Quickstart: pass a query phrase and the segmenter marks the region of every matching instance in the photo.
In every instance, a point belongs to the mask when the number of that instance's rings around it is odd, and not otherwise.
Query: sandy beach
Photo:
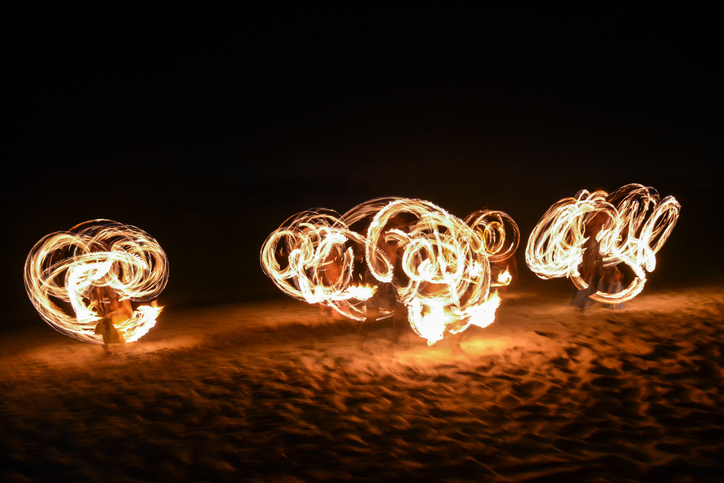
[[[67,339],[38,320],[37,326],[7,335],[1,342],[0,481],[510,481],[721,481],[724,474],[724,418],[722,390],[724,353],[724,287],[710,286],[675,292],[644,293],[617,312],[594,306],[584,314],[567,305],[566,293],[506,292],[495,323],[484,329],[470,328],[458,347],[448,339],[430,347],[411,332],[393,345],[391,323],[380,320],[363,339],[355,322],[333,318],[316,308],[290,299],[174,311],[168,307],[147,337],[104,355],[101,347]]]
[[[716,4],[584,3],[562,6],[540,2],[348,2],[102,3],[90,6],[13,4],[4,13],[2,187],[0,267],[0,482],[552,482],[724,482],[724,222],[724,86],[722,16]],[[430,346],[409,329],[399,339],[389,319],[365,327],[284,295],[262,267],[264,240],[298,214],[313,209],[329,221],[380,197],[399,197],[433,204],[459,220],[419,243],[411,238],[414,211],[394,214],[376,246],[392,263],[396,279],[438,277],[424,291],[453,279],[488,284],[485,266],[509,263],[501,252],[516,237],[487,225],[484,244],[466,231],[484,210],[503,211],[521,235],[509,267],[513,277],[492,324]],[[126,299],[165,305],[155,327],[139,340],[110,350],[64,336],[45,323],[30,300],[51,292],[69,312],[73,306],[46,281],[49,275],[106,318],[101,328],[129,320]],[[310,270],[301,251],[290,259],[292,235],[268,259],[303,268],[309,278],[329,289],[336,280],[375,283],[373,250],[361,250],[383,206],[352,223],[356,234],[331,233]],[[647,276],[643,291],[620,311],[593,305],[584,314],[568,303],[574,266],[585,279],[602,268],[596,249],[608,265],[602,281],[613,286]],[[78,240],[66,231],[105,219],[132,226],[145,250],[156,242],[166,255],[150,257],[115,236]],[[561,219],[586,221],[570,229],[555,223],[553,234],[570,233],[561,244],[535,230],[540,220],[585,189],[590,195],[584,217],[562,210]],[[529,240],[545,255],[557,248],[575,257],[550,275],[526,263]],[[617,190],[634,182],[666,202],[668,215],[643,200],[619,212]],[[452,265],[468,258],[441,246],[445,237],[477,252],[466,276]],[[60,242],[48,265],[25,263],[56,233]],[[141,272],[159,272],[153,294],[119,287],[129,279],[150,290]],[[661,231],[678,207],[682,210],[669,239]],[[69,270],[61,260],[86,258],[93,264]],[[398,270],[407,261],[421,262],[412,278]],[[416,248],[418,256],[393,255],[402,244]],[[474,290],[460,290],[463,305]],[[616,229],[604,233],[608,216]]]

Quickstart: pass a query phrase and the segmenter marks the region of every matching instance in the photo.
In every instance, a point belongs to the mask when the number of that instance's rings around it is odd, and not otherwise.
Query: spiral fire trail
[[[347,317],[361,321],[366,319],[365,301],[383,284],[391,284],[398,300],[407,307],[409,321],[414,331],[431,344],[443,338],[446,333],[460,333],[472,324],[484,327],[492,323],[499,300],[496,293],[490,296],[490,288],[510,283],[509,273],[500,273],[500,265],[514,253],[519,241],[519,231],[513,219],[501,211],[478,211],[461,220],[430,202],[403,198],[379,198],[358,205],[341,217],[327,210],[311,210],[294,216],[268,237],[262,247],[260,256],[262,269],[282,291],[298,299],[330,306]],[[359,283],[365,270],[374,277],[377,286],[364,286]],[[391,309],[381,309],[380,317],[391,316]],[[491,280],[491,261],[494,265],[496,281]]]
[[[105,300],[99,293],[111,294],[116,300],[140,302],[153,300],[163,291],[168,279],[168,262],[164,252],[156,240],[139,228],[109,220],[98,219],[82,223],[65,232],[52,233],[41,239],[32,249],[26,259],[24,278],[26,291],[32,303],[43,319],[56,330],[72,338],[91,343],[103,343],[103,338],[95,333],[96,324],[101,317]],[[153,327],[162,308],[155,305],[155,301],[150,305],[140,305],[126,317],[115,317],[113,323],[127,343],[138,340]]]
[[[260,255],[260,262],[263,270],[283,292],[292,297],[312,303],[324,303],[348,317],[359,320],[364,320],[364,312],[359,303],[374,294],[374,289],[352,284],[352,277],[355,263],[354,244],[360,246],[364,244],[364,238],[348,228],[335,212],[320,209],[303,212],[289,219],[269,236],[264,243]]]
[[[656,264],[655,256],[670,235],[678,219],[681,205],[671,195],[661,200],[656,189],[638,184],[628,184],[609,195],[606,191],[589,192],[585,190],[579,191],[575,197],[562,199],[550,207],[532,231],[527,244],[525,256],[528,267],[542,279],[569,277],[578,289],[588,289],[588,283],[580,276],[579,267],[583,262],[586,241],[590,238],[586,234],[587,229],[595,225],[599,231],[595,234],[603,267],[614,267],[622,262],[633,270],[635,278],[623,291],[615,293],[596,292],[590,295],[591,300],[612,304],[628,301],[641,292],[646,280],[645,271],[652,272]]]

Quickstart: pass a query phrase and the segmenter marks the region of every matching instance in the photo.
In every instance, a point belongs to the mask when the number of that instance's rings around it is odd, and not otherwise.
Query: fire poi
[[[643,290],[646,279],[645,271],[652,272],[656,265],[655,255],[668,239],[678,219],[681,206],[672,195],[661,200],[656,189],[638,184],[628,184],[609,194],[602,190],[591,192],[580,190],[575,197],[562,199],[550,207],[534,228],[528,240],[525,255],[527,266],[542,279],[568,277],[579,290],[588,290],[590,280],[585,280],[579,270],[588,250],[588,256],[598,257],[603,268],[612,267],[622,263],[630,267],[636,277],[622,292],[606,293],[591,287],[590,299],[607,304],[621,303],[631,299]]]
[[[327,305],[347,317],[360,321],[366,320],[368,301],[379,291],[391,287],[395,296],[407,309],[409,322],[415,332],[431,345],[449,333],[460,333],[472,325],[484,327],[493,322],[500,300],[496,292],[491,295],[489,289],[510,283],[511,278],[503,263],[515,253],[519,240],[518,227],[509,215],[501,211],[479,210],[462,220],[428,201],[391,197],[376,199],[360,204],[341,216],[332,210],[319,209],[302,212],[290,218],[268,237],[261,248],[260,259],[262,269],[283,292],[299,300]],[[383,307],[379,312],[379,319],[392,315],[392,309]]]
[[[26,260],[24,278],[26,291],[31,301],[43,319],[56,330],[68,336],[82,341],[100,344],[104,342],[98,326],[112,324],[116,342],[133,342],[144,336],[155,324],[162,307],[156,306],[155,299],[164,289],[168,279],[169,269],[166,255],[156,240],[139,228],[109,220],[98,219],[79,224],[67,231],[48,234],[33,247]],[[133,309],[130,302],[146,302],[154,300],[149,305],[142,304]]]

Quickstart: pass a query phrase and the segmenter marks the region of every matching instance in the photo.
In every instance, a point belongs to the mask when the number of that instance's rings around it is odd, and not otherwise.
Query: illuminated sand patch
[[[42,318],[58,332],[81,341],[101,344],[104,339],[97,329],[99,320],[111,324],[120,332],[122,341],[133,342],[144,336],[155,324],[156,319],[162,308],[155,305],[155,298],[163,291],[168,279],[168,262],[165,254],[156,240],[139,228],[109,220],[93,220],[79,224],[65,232],[57,232],[46,236],[33,247],[26,260],[24,278],[26,291],[32,303]],[[129,301],[138,302],[154,301],[150,305],[139,304],[133,311]]]
[[[139,355],[105,357],[96,346],[97,358],[84,364],[53,365],[22,358],[5,349],[17,346],[12,338],[0,339],[0,386],[3,390],[2,481],[92,481],[107,478],[108,462],[116,462],[113,478],[191,481],[249,479],[263,481],[417,480],[422,481],[620,481],[717,480],[724,469],[720,456],[724,339],[724,290],[720,287],[695,287],[687,290],[643,293],[619,312],[597,307],[584,316],[553,296],[515,293],[517,301],[500,305],[495,325],[465,330],[460,354],[447,338],[430,348],[410,331],[409,343],[390,344],[385,320],[375,324],[362,350],[355,325],[322,317],[315,308],[294,300],[164,312],[153,332],[129,349],[163,341],[197,337],[201,326],[209,329],[194,347],[181,346]],[[30,334],[68,346],[73,342],[40,327]],[[485,353],[468,352],[467,348],[480,347]]]

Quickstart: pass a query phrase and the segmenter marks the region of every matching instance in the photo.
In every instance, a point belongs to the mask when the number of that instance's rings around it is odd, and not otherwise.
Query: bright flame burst
[[[590,299],[609,304],[621,303],[631,299],[641,292],[646,280],[645,271],[653,272],[656,262],[655,255],[669,237],[678,219],[681,205],[671,195],[661,200],[655,189],[637,184],[629,184],[610,194],[603,191],[589,192],[585,190],[579,191],[575,197],[562,199],[549,208],[533,230],[527,244],[525,256],[528,267],[542,279],[569,277],[578,289],[587,289],[588,285],[579,272],[588,239],[587,228],[593,224],[597,225],[598,233],[594,235],[599,247],[603,267],[613,267],[621,263],[628,265],[634,272],[636,278],[623,291],[616,293],[605,293],[598,291],[590,295]]]
[[[365,301],[383,284],[391,284],[398,300],[407,307],[409,321],[415,332],[431,344],[443,338],[446,332],[459,333],[472,324],[484,327],[492,323],[500,300],[496,293],[491,296],[489,292],[491,286],[507,285],[511,279],[502,263],[514,254],[519,242],[519,231],[514,221],[504,212],[484,210],[478,211],[461,220],[430,202],[403,198],[379,198],[360,204],[342,216],[327,210],[310,210],[292,217],[269,236],[262,246],[260,257],[262,269],[283,292],[297,299],[330,306],[347,317],[361,321],[366,319]],[[371,275],[378,286],[361,285],[365,272]],[[392,309],[380,309],[380,317],[391,316]],[[491,269],[496,277],[496,282],[491,282]]]
[[[46,236],[35,245],[26,259],[24,279],[27,294],[42,318],[57,331],[79,340],[94,343],[103,343],[102,337],[94,332],[103,311],[101,305],[106,301],[98,294],[109,293],[119,301],[148,301],[156,298],[164,289],[168,279],[168,262],[165,254],[156,240],[139,228],[108,220],[92,220],[78,225],[66,232],[57,232]],[[113,324],[127,342],[134,342],[147,333],[155,324],[162,307],[155,306],[155,302],[150,305],[141,305],[124,317],[113,317]],[[59,306],[58,301],[69,305],[75,315],[70,315],[70,309]]]

